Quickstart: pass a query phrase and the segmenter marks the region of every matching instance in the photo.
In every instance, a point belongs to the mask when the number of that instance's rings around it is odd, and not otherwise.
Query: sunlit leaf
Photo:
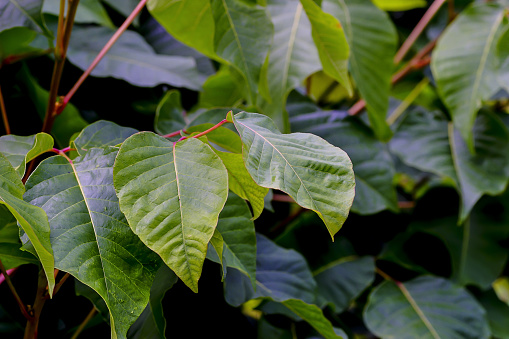
[[[228,190],[227,185],[228,180],[227,172],[218,156],[207,145],[196,139],[190,138],[178,143],[172,143],[161,137],[149,132],[142,132],[132,136],[123,143],[116,160],[114,171],[114,182],[121,208],[133,230],[147,246],[160,255],[163,260],[193,291],[197,292],[198,284],[208,245],[216,227],[219,214],[225,204]]]
[[[372,0],[374,4],[383,10],[390,11],[404,11],[413,9],[417,8],[426,7],[427,3],[426,0]]]

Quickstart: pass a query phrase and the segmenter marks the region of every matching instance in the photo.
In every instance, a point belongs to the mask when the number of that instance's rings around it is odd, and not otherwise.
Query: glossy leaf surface
[[[196,139],[192,138],[176,143],[172,143],[161,137],[149,132],[143,132],[131,136],[123,144],[116,159],[114,173],[114,183],[120,202],[120,206],[133,230],[147,246],[160,255],[163,260],[193,291],[197,292],[198,282],[207,250],[207,245],[213,234],[217,224],[219,214],[226,202],[228,181],[227,172],[218,156],[207,145]]]
[[[394,282],[386,281],[373,290],[369,298],[364,314],[364,320],[369,329],[378,336],[382,338],[430,338],[437,339],[441,338],[460,339],[472,338],[479,339],[489,337],[489,331],[487,322],[485,318],[485,311],[467,291],[442,278],[427,276],[422,276],[408,282],[401,283],[403,287],[399,288]]]
[[[340,21],[344,28],[346,37],[350,48],[349,67],[362,97],[365,99],[370,122],[378,138],[387,142],[392,134],[385,120],[389,104],[389,92],[394,65],[393,60],[396,51],[397,33],[388,15],[378,8],[369,0],[324,0],[322,6],[324,11],[331,14]]]
[[[339,21],[330,14],[326,13],[312,0],[300,0],[311,24],[312,30],[312,36],[316,46],[324,71],[346,88],[347,92],[351,95],[352,89],[348,75],[348,61],[350,51],[343,27]]]
[[[77,150],[81,154],[83,154],[92,148],[98,148],[110,146],[115,146],[120,144],[130,136],[138,132],[136,129],[120,126],[112,122],[101,120],[87,126],[78,136],[73,142]]]
[[[260,114],[248,113],[238,113],[234,118],[234,122],[243,142],[243,155],[247,170],[258,185],[282,190],[288,194],[301,206],[316,211],[325,223],[332,237],[341,227],[347,216],[353,200],[355,183],[350,160],[344,151],[331,145],[317,136],[303,133],[281,134],[270,119]]]
[[[126,220],[120,209],[113,185],[113,165],[117,152],[115,148],[100,149],[92,148],[82,156],[76,158],[72,164],[63,156],[54,156],[42,162],[28,180],[25,199],[45,210],[50,221],[52,246],[55,254],[56,267],[71,274],[76,278],[96,291],[104,300],[110,311],[112,333],[112,337],[125,338],[127,330],[142,312],[148,302],[150,288],[160,262],[157,256],[144,246],[128,225]]]
[[[53,138],[49,134],[43,133],[39,133],[28,137],[12,135],[5,135],[0,138],[0,152],[7,158],[18,174],[22,178],[25,173],[26,164],[40,155],[51,150],[54,144]]]

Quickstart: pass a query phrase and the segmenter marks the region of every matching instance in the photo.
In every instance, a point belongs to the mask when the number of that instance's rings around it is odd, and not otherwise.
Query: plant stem
[[[66,273],[55,286],[54,288],[53,295],[54,295],[58,292],[61,287],[70,276],[70,274],[68,273]]]
[[[61,105],[58,109],[58,113],[62,111],[75,93],[92,71],[107,53],[113,45],[130,25],[135,18],[141,11],[146,4],[147,0],[141,0],[140,2],[133,11],[106,44],[99,53],[88,68],[82,75],[64,98]]]
[[[92,308],[92,309],[83,321],[79,326],[78,328],[71,338],[72,339],[77,339],[78,337],[84,329],[90,320],[96,315],[97,311],[95,307]]]
[[[55,61],[51,83],[48,104],[42,128],[42,132],[50,133],[56,113],[58,91],[65,63],[67,49],[70,38],[76,12],[80,0],[69,0],[69,6],[66,18],[65,19],[65,24],[63,18],[64,14],[65,0],[61,0],[60,7],[59,20],[57,34],[57,40],[55,50]]]
[[[222,121],[210,128],[192,137],[193,138],[198,138],[209,133],[214,130],[227,123],[232,123],[226,119],[223,119]],[[183,137],[178,140],[178,141],[182,141],[189,138],[190,137]]]
[[[31,318],[31,317],[28,313],[24,303],[23,303],[16,290],[13,284],[7,271],[6,271],[4,266],[1,260],[0,261],[0,270],[12,293],[23,315],[27,320]]]
[[[6,134],[10,134],[11,133],[10,126],[8,120],[7,114],[3,97],[2,92],[0,87],[0,107],[3,121],[6,133]]]
[[[452,22],[455,18],[456,17],[455,8],[454,0],[448,0],[448,19],[449,23]]]
[[[53,48],[49,48],[41,51],[36,51],[12,55],[4,59],[1,64],[0,67],[1,68],[4,66],[12,64],[28,58],[36,57],[48,54],[55,51],[54,50]]]
[[[375,268],[375,272],[381,276],[386,280],[394,282],[398,284],[400,284],[400,282],[396,280],[383,271],[377,267]]]
[[[179,131],[176,131],[162,136],[162,137],[167,138],[175,137],[181,134],[181,133],[180,129]]]
[[[418,38],[425,28],[441,7],[445,2],[447,0],[435,0],[423,16],[414,29],[408,37],[400,48],[396,55],[394,59],[394,63],[397,64],[402,60]]]
[[[418,83],[408,95],[386,120],[389,126],[393,124],[406,110],[416,99],[419,95],[426,87],[429,83],[429,78],[425,77]]]
[[[28,319],[25,330],[24,339],[37,339],[38,333],[38,326],[42,310],[47,298],[46,295],[47,282],[45,274],[42,269],[39,273],[37,293],[35,299],[34,304],[30,311],[31,315],[30,319]]]
[[[7,276],[12,276],[17,269],[17,268],[18,267],[6,270]],[[3,274],[1,274],[0,277],[0,284],[1,284],[6,280],[6,276]]]

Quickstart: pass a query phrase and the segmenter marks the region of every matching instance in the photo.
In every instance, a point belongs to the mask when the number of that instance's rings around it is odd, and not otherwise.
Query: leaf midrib
[[[287,84],[289,71],[291,62],[291,59],[295,45],[295,41],[300,22],[301,17],[303,8],[301,3],[299,2],[296,9],[294,16],[293,15],[293,20],[288,47],[285,60],[285,66],[282,79],[282,88],[286,91]]]

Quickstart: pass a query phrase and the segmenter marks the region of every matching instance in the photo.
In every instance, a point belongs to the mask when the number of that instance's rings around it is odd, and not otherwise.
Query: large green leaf
[[[224,208],[220,213],[217,228],[223,240],[222,265],[234,268],[246,274],[251,280],[252,285],[256,286],[256,238],[254,224],[251,220],[251,214],[248,206],[241,198],[234,194],[230,193]]]
[[[102,5],[99,0],[80,0],[75,16],[74,21],[78,23],[94,23],[102,25],[111,28],[115,28],[105,9]],[[44,0],[43,13],[49,13],[58,16],[60,7],[60,0]]]
[[[501,36],[497,44],[497,54],[499,65],[500,74],[499,75],[499,79],[502,87],[509,93],[509,25],[505,25],[507,26],[504,33]]]
[[[235,115],[233,120],[243,142],[243,155],[247,170],[258,185],[282,190],[288,194],[301,206],[315,211],[323,220],[332,237],[337,233],[346,219],[354,197],[355,182],[351,162],[346,153],[317,136],[304,133],[281,134],[269,118],[259,114],[242,112]]]
[[[169,84],[176,87],[183,87],[195,90],[200,89],[201,81],[193,58],[176,56],[158,55],[153,50],[141,36],[133,31],[127,31],[121,35],[111,49],[92,72],[91,75],[99,77],[113,77],[125,80],[134,85],[144,87],[153,87],[160,84]],[[67,54],[69,61],[82,69],[87,69],[99,52],[114,33],[114,30],[104,27],[84,27],[74,26]]]
[[[147,4],[147,8],[152,15],[172,36],[202,53],[212,58],[217,58],[215,53],[214,42],[215,25],[209,0],[181,1],[175,2],[171,2],[164,0],[149,0]]]
[[[109,146],[115,146],[121,143],[130,136],[138,132],[136,129],[121,126],[109,121],[101,120],[87,126],[76,138],[73,142],[79,154],[83,154],[92,148],[99,148]]]
[[[163,134],[167,134],[181,130],[187,125],[187,123],[184,117],[184,111],[181,105],[181,98],[180,93],[176,90],[171,90],[165,94],[159,103],[156,110],[156,116],[154,122],[154,128],[157,133]]]
[[[207,78],[203,85],[203,89],[200,94],[198,107],[203,108],[226,107],[236,107],[243,102],[243,95],[245,88],[245,80],[239,81],[238,77],[242,78],[242,76],[231,66],[227,65],[223,65],[217,73]]]
[[[345,257],[337,260],[321,268],[314,272],[314,276],[318,286],[319,297],[323,300],[321,304],[330,304],[334,305],[336,314],[342,312],[350,305],[351,301],[358,297],[362,291],[373,283],[375,276],[375,265],[372,257],[364,257],[360,258],[354,257]]]
[[[442,117],[438,114],[420,111],[412,111],[401,123],[390,145],[391,150],[399,156],[404,163],[424,171],[433,173],[453,179],[461,194],[462,200],[460,214],[460,222],[464,221],[475,204],[483,194],[497,195],[505,191],[509,178],[509,154],[505,151],[509,146],[509,133],[503,123],[495,114],[488,112],[481,112],[474,127],[475,155],[470,153],[464,141],[457,130]]]
[[[384,10],[389,11],[404,11],[417,8],[426,7],[427,3],[426,0],[372,0],[375,5]]]
[[[239,135],[235,132],[225,127],[220,127],[207,133],[207,137],[208,141],[220,147],[221,149],[240,154],[242,151],[242,143]],[[211,123],[206,123],[204,124],[196,125],[186,128],[186,133],[191,134],[197,132],[203,132],[213,127],[215,125]]]
[[[0,205],[0,259],[7,270],[20,265],[29,263],[38,264],[39,262],[31,253],[21,250],[21,243],[19,237],[19,230],[16,219],[14,217],[4,205]]]
[[[177,277],[167,266],[163,265],[159,268],[150,291],[150,299],[149,303],[143,312],[129,330],[128,337],[134,339],[162,339],[166,338],[165,334],[166,326],[166,320],[163,313],[162,301],[166,293],[178,281]]]
[[[300,85],[305,78],[321,69],[320,60],[311,35],[311,28],[309,20],[305,14],[301,3],[297,0],[269,0],[266,5],[271,16],[274,27],[274,40],[269,53],[269,57],[266,61],[262,71],[259,88],[266,101],[259,100],[262,111],[273,119],[280,128],[284,127],[288,122],[284,112],[284,108],[287,96],[291,90]]]
[[[346,37],[350,47],[350,55],[349,60],[351,73],[360,92],[361,96],[365,99],[370,122],[376,135],[382,140],[387,141],[392,134],[385,120],[389,104],[389,92],[394,65],[393,60],[396,51],[397,41],[396,31],[388,15],[377,7],[369,0],[324,0],[322,6],[324,11],[330,13],[340,21],[345,29]]]
[[[290,119],[292,130],[302,132],[308,132],[319,136],[336,146],[344,150],[350,157],[352,161],[355,175],[356,191],[351,211],[361,214],[373,214],[386,209],[393,211],[398,211],[396,191],[393,182],[395,171],[393,161],[385,145],[378,141],[373,135],[372,131],[360,122],[353,118],[341,119],[335,111],[322,111],[314,105],[309,106],[301,105],[292,107],[287,108],[292,115]],[[302,114],[295,115],[297,110],[303,110]]]
[[[395,283],[387,280],[373,290],[369,297],[364,313],[364,320],[368,328],[377,336],[384,338],[390,338],[411,339],[415,338],[480,339],[489,337],[489,331],[487,322],[485,318],[485,311],[467,291],[442,278],[427,276],[422,276],[404,283]]]
[[[495,280],[502,273],[509,256],[508,250],[501,244],[509,237],[509,217],[506,212],[509,208],[509,195],[505,193],[502,198],[486,197],[478,203],[464,224],[458,227],[454,215],[439,217],[428,215],[424,212],[422,217],[410,223],[410,232],[424,232],[435,236],[442,240],[449,251],[452,263],[452,279],[462,285],[473,284],[487,290]]]
[[[271,21],[265,8],[257,5],[253,5],[237,0],[211,0],[211,8],[215,24],[214,46],[217,55],[228,62],[236,68],[246,79],[250,95],[251,103],[256,103],[256,98],[259,78],[261,69],[271,45],[273,33],[273,26]]]
[[[16,219],[28,238],[31,242],[40,261],[47,278],[50,297],[52,294],[55,283],[53,270],[55,266],[53,251],[50,241],[50,227],[46,213],[42,209],[23,200],[23,195],[25,192],[25,188],[18,174],[9,162],[6,157],[0,154],[0,204],[4,205]]]
[[[228,184],[227,171],[219,158],[210,147],[199,140],[192,138],[176,143],[172,143],[161,137],[149,132],[142,132],[132,136],[123,143],[116,160],[114,171],[114,182],[121,208],[133,230],[147,246],[160,255],[163,260],[193,291],[197,291],[203,264],[207,251],[207,245],[213,234],[217,224],[219,214],[227,200]]]
[[[259,217],[263,211],[264,205],[265,204],[264,199],[268,192],[268,188],[261,187],[254,181],[248,172],[245,165],[241,154],[231,153],[216,151],[216,152],[223,162],[228,172],[229,184],[229,189],[242,198],[249,201],[253,210],[253,220]]]
[[[43,0],[3,0],[0,4],[0,31],[2,31],[13,27],[24,26],[33,29],[50,37],[53,36],[46,26],[44,20],[42,13]]]
[[[474,151],[474,142],[472,132],[476,115],[483,101],[488,99],[497,92],[499,88],[497,62],[495,52],[497,38],[500,34],[503,26],[504,10],[502,6],[492,3],[473,4],[473,5],[463,11],[458,17],[446,30],[439,40],[433,53],[431,66],[440,96],[446,105],[453,119],[454,124],[465,140],[470,150]]]
[[[490,327],[491,332],[494,337],[502,339],[509,339],[509,322],[506,320],[509,319],[509,306],[503,302],[498,298],[496,294],[493,290],[489,290],[481,295],[479,301],[483,307],[486,311]]]
[[[37,206],[41,206],[48,214],[51,228],[51,241],[55,255],[56,267],[70,274],[96,291],[104,300],[110,311],[110,320],[113,338],[125,338],[127,330],[143,311],[149,300],[149,292],[157,269],[160,263],[156,254],[147,249],[130,228],[120,209],[113,185],[113,165],[118,149],[110,147],[105,149],[93,148],[83,155],[70,162],[62,156],[54,156],[42,162],[26,183],[27,189],[25,199]]]
[[[7,158],[18,174],[22,178],[25,173],[26,164],[40,155],[46,152],[51,151],[54,145],[53,137],[45,133],[39,133],[35,135],[24,137],[26,136],[6,135],[0,137],[0,152]]]
[[[34,53],[40,50],[29,45],[35,38],[38,34],[34,31],[33,31],[26,27],[14,27],[0,32],[0,63],[4,62],[9,57],[21,54],[30,53]]]
[[[348,75],[348,62],[350,50],[344,31],[340,22],[330,14],[326,13],[312,0],[300,0],[311,24],[312,30],[312,36],[318,51],[319,56],[325,73],[326,73],[344,86],[348,93],[352,95],[352,87]]]

